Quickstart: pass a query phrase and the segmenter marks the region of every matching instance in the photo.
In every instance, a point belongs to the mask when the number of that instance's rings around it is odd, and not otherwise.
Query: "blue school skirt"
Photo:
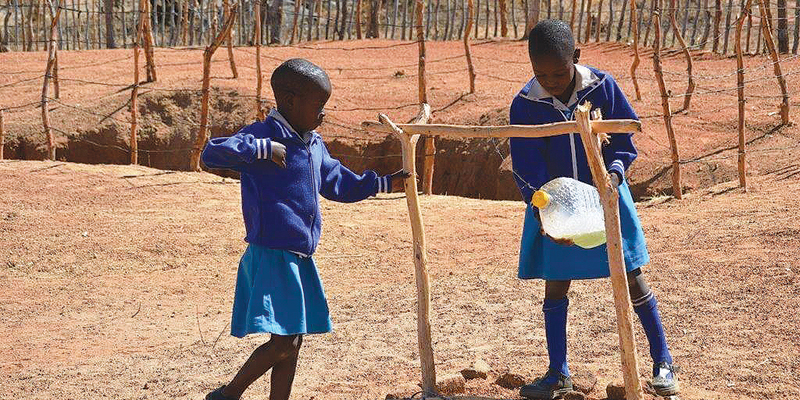
[[[291,252],[250,244],[242,257],[239,265],[231,323],[231,335],[240,338],[252,333],[271,333],[281,335],[324,333],[332,331],[332,324],[324,291],[314,260],[310,257],[302,257]]]
[[[529,204],[526,211],[522,236],[518,272],[518,278],[526,279],[563,280],[604,278],[610,276],[606,244],[587,250],[577,246],[566,246],[555,243],[541,234],[539,221],[535,217],[536,210]],[[619,203],[623,253],[627,272],[648,264],[649,257],[643,232],[628,185],[623,182],[619,187]]]

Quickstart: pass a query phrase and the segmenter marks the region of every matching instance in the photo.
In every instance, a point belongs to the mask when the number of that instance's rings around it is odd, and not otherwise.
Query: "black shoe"
[[[237,398],[229,397],[223,395],[222,392],[225,386],[222,386],[211,392],[206,395],[205,400],[238,400]]]
[[[678,371],[678,367],[666,362],[661,362],[653,366],[653,377],[651,385],[657,395],[663,397],[677,395],[679,392],[679,386],[677,378],[674,374]]]
[[[573,384],[570,377],[550,368],[547,373],[542,377],[538,379],[531,384],[523,386],[520,390],[520,395],[524,398],[542,400],[542,399],[549,400],[554,399],[562,396],[568,392],[573,390]]]

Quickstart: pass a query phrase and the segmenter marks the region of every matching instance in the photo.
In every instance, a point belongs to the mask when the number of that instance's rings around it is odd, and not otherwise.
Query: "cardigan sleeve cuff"
[[[255,139],[254,144],[256,147],[256,155],[257,159],[267,160],[271,160],[272,156],[271,142],[269,138],[264,138],[262,139]]]
[[[625,178],[624,165],[621,160],[614,160],[608,168],[608,173],[613,173],[617,175],[620,183],[624,182]]]
[[[377,177],[377,193],[392,193],[392,179],[391,175],[381,176]]]

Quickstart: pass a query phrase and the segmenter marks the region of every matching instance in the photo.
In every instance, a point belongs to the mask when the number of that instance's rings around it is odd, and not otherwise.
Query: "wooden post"
[[[54,60],[51,72],[52,78],[53,79],[54,95],[55,100],[60,98],[60,87],[58,71],[59,71],[58,60],[58,56],[59,54],[57,46],[54,55]]]
[[[427,253],[424,226],[417,191],[415,157],[416,145],[420,135],[407,135],[400,129],[384,114],[380,114],[379,119],[385,126],[391,129],[393,133],[401,142],[403,161],[403,170],[412,176],[405,180],[405,190],[412,230],[416,285],[417,289],[417,318],[418,338],[422,375],[423,398],[436,395],[436,376],[431,337],[430,312],[430,287],[427,266]],[[430,107],[426,104],[422,104],[420,114],[415,118],[414,124],[425,124],[430,116]]]
[[[592,27],[592,0],[587,0],[586,11],[586,19],[587,23],[583,40],[584,43],[588,43],[591,39]]]
[[[489,37],[489,33],[490,21],[491,21],[490,16],[490,2],[493,0],[485,0],[485,5],[486,5],[485,9],[486,13],[485,12],[486,18],[486,22],[484,34],[484,38],[488,38]]]
[[[55,160],[56,156],[56,147],[54,135],[49,125],[48,98],[49,81],[55,63],[56,49],[57,45],[56,40],[58,22],[61,12],[61,0],[56,0],[55,11],[54,15],[51,0],[47,0],[47,4],[51,15],[51,21],[48,52],[48,60],[45,72],[42,92],[41,103],[42,117],[44,132],[47,138],[48,146],[48,159]]]
[[[575,21],[577,13],[577,0],[572,0],[571,8],[570,25],[570,30],[573,32],[577,33],[575,30]]]
[[[636,74],[636,69],[640,62],[638,43],[638,38],[639,36],[638,31],[637,14],[636,16],[637,9],[636,0],[630,0],[631,8],[630,12],[631,18],[631,25],[633,29],[632,35],[633,41],[634,59],[631,66],[631,77],[635,90],[636,100],[641,100],[641,96]]]
[[[747,16],[748,20],[747,25],[746,48],[746,53],[750,54],[751,30],[752,24],[752,11],[749,7],[746,11]]]
[[[362,30],[361,26],[362,22],[361,20],[362,8],[362,0],[356,0],[356,12],[355,16],[356,24],[356,29],[357,39],[362,39]]]
[[[682,191],[679,156],[677,145],[671,121],[672,114],[669,102],[669,96],[665,86],[660,58],[660,52],[661,44],[660,40],[661,34],[659,13],[655,13],[654,18],[656,22],[653,60],[655,73],[661,93],[665,125],[670,143],[672,159],[673,176],[672,176],[674,196],[678,199],[682,199]]]
[[[500,12],[500,28],[502,37],[508,37],[507,16],[507,9],[506,0],[499,0]]]
[[[582,25],[583,21],[584,9],[586,0],[581,0],[580,4],[579,9],[578,19],[575,39],[577,43],[583,43],[582,37],[584,30]]]
[[[592,123],[590,119],[591,103],[585,103],[578,106],[575,113],[583,145],[594,181],[599,193],[603,205],[607,242],[607,253],[610,270],[617,319],[623,374],[627,400],[640,400],[644,397],[638,371],[637,354],[633,329],[631,306],[623,253],[619,211],[619,198],[618,189],[612,184],[603,162],[598,136],[592,132]]]
[[[146,62],[146,69],[147,82],[157,82],[157,77],[156,68],[154,60],[154,42],[151,19],[152,13],[150,2],[150,0],[141,0],[140,5],[141,5],[140,9],[145,10],[146,15],[144,18],[144,29],[143,33],[144,51]]]
[[[720,34],[720,25],[722,14],[721,4],[721,0],[715,0],[715,13],[714,17],[713,40],[713,46],[712,51],[716,54],[718,51],[719,42]]]
[[[746,102],[744,94],[744,71],[743,56],[741,44],[741,35],[745,17],[750,14],[752,0],[747,0],[737,21],[735,41],[735,48],[737,59],[737,84],[738,106],[738,129],[739,139],[738,166],[740,187],[747,191],[746,174],[745,131],[745,106]]]
[[[511,24],[512,25],[514,32],[514,39],[519,38],[518,28],[517,23],[515,8],[515,0],[509,0],[510,2],[510,6],[511,12],[510,10]],[[564,0],[560,0],[558,1],[562,1]]]
[[[786,0],[777,0],[777,30],[778,52],[782,54],[785,54],[789,52],[788,37],[787,10],[787,4]]]
[[[683,110],[688,110],[689,108],[692,95],[695,88],[695,84],[693,76],[693,61],[690,52],[682,35],[678,28],[676,18],[676,0],[670,0],[670,18],[674,34],[677,37],[678,41],[682,48],[687,62],[687,66],[688,84],[684,99]]]
[[[773,69],[782,93],[782,102],[780,110],[782,124],[787,125],[790,123],[789,114],[789,96],[785,79],[781,69],[780,63],[773,39],[769,24],[762,24],[764,32],[765,43],[770,53],[773,63]],[[768,16],[764,0],[759,0],[762,20],[768,19]]]
[[[792,48],[792,53],[797,55],[798,47],[798,42],[800,39],[800,0],[795,0],[795,11],[794,15],[795,19],[794,30],[794,38]]]
[[[469,77],[470,87],[469,93],[475,93],[475,80],[476,76],[473,65],[472,60],[470,47],[469,40],[469,33],[471,29],[473,21],[473,0],[468,0],[467,19],[465,33],[463,36],[464,45]]]
[[[723,55],[727,54],[729,38],[730,28],[731,13],[733,6],[733,0],[728,0],[728,8],[726,18],[725,30],[724,37],[722,53]]]
[[[539,22],[540,12],[540,0],[528,0],[528,8],[529,6],[528,18],[526,28],[525,37],[526,39],[531,29]]]
[[[606,42],[610,41],[612,32],[614,25],[614,9],[613,5],[614,1],[610,0],[609,3],[609,19],[605,40]],[[624,5],[625,1],[623,1]]]
[[[183,46],[188,46],[188,35],[189,25],[188,0],[184,0],[182,3],[182,23],[181,30],[182,42]]]
[[[602,22],[602,18],[603,0],[599,0],[598,10],[597,21],[595,35],[595,42],[600,42],[600,34]],[[609,0],[612,1],[614,0]]]
[[[233,78],[236,79],[238,78],[238,73],[235,62],[232,46],[232,35],[233,34],[229,33],[226,39],[227,50],[228,52],[228,56]],[[229,0],[223,0],[224,14],[224,18],[227,19],[227,16],[230,12],[231,8]]]
[[[617,30],[616,41],[620,41],[622,38],[622,34],[624,27],[625,18],[625,14],[627,10],[628,1],[622,1],[622,8],[620,12],[620,18],[618,23]],[[613,0],[609,2],[613,5]],[[630,27],[630,22],[629,24],[629,29]]]
[[[203,75],[202,98],[201,115],[200,128],[195,142],[190,160],[189,171],[200,171],[200,157],[207,140],[209,104],[210,96],[210,79],[211,59],[214,53],[229,34],[238,14],[238,4],[234,4],[226,18],[222,28],[209,46],[204,51]]]
[[[4,160],[4,146],[5,142],[4,129],[4,120],[3,111],[4,110],[0,109],[0,160]]]
[[[262,26],[261,15],[260,0],[256,0],[254,3],[255,11],[255,38],[256,62],[257,85],[256,92],[256,117],[259,121],[263,121],[265,118],[261,95],[262,91],[263,80],[261,64],[261,40]]]
[[[137,122],[138,106],[137,102],[140,77],[139,76],[139,60],[140,42],[143,36],[144,26],[147,15],[141,12],[141,7],[134,42],[134,79],[131,97],[131,126],[130,149],[130,163],[135,165],[138,164],[138,129]]]
[[[290,44],[293,44],[297,35],[298,21],[302,0],[295,0],[295,5],[293,19],[292,27],[292,31],[290,39]],[[360,38],[360,29],[359,32],[359,40]],[[282,12],[280,9],[278,12]],[[360,6],[360,0],[359,1]]]

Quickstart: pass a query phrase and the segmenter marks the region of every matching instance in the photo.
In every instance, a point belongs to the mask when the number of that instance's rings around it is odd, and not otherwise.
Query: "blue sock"
[[[570,375],[567,362],[567,339],[566,334],[567,314],[569,301],[567,297],[559,299],[545,299],[542,308],[544,315],[545,327],[549,359],[550,363],[549,368],[559,372],[566,376]]]
[[[668,348],[660,316],[658,311],[657,302],[651,291],[649,293],[637,299],[633,299],[633,307],[641,322],[649,343],[650,353],[654,364],[665,362],[672,364],[673,360]]]

